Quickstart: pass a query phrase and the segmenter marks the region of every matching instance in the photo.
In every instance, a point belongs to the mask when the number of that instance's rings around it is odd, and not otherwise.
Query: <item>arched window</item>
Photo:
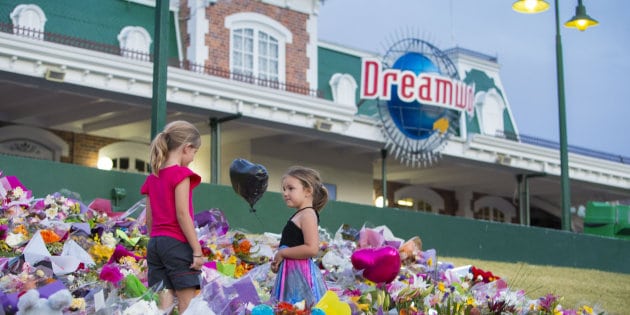
[[[10,15],[13,25],[13,33],[43,40],[44,36],[45,24],[47,19],[43,11],[39,6],[32,4],[22,4],[15,7],[15,8]]]
[[[130,142],[116,142],[99,149],[99,165],[105,165],[99,168],[110,169],[139,173],[148,173],[149,169],[148,158],[149,146],[145,144]]]
[[[445,210],[444,200],[438,193],[428,188],[420,186],[406,186],[396,191],[394,194],[396,205],[402,208],[410,209],[434,213],[438,213],[441,211]]]
[[[33,127],[16,125],[13,125],[0,128],[0,154],[10,155],[56,161],[60,161],[61,157],[69,155],[69,146],[64,140],[53,133],[43,129]]]
[[[122,56],[144,60],[150,60],[150,47],[152,40],[148,31],[142,27],[136,26],[125,26],[117,36]]]
[[[357,84],[355,80],[351,75],[345,74],[335,73],[331,78],[329,83],[331,87],[334,102],[339,104],[348,105],[352,106],[352,107],[356,106],[356,94]]]
[[[516,216],[516,211],[515,206],[504,199],[499,197],[493,196],[484,196],[475,202],[473,211],[475,219],[481,219],[500,222],[512,223],[512,218]]]
[[[276,82],[285,82],[286,77],[285,54],[285,45],[292,42],[292,34],[286,27],[274,20],[261,14],[249,12],[244,12],[228,16],[225,21],[226,28],[230,29],[230,70],[242,79],[255,78]]]
[[[479,120],[482,133],[491,136],[496,136],[498,132],[502,133],[504,129],[504,117],[503,113],[506,107],[505,103],[501,97],[494,88],[485,93],[480,93],[479,98],[479,109],[480,115]]]

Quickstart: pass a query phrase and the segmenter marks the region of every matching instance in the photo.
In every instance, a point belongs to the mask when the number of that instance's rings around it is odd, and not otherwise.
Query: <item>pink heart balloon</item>
[[[394,280],[400,271],[401,263],[400,255],[397,249],[391,246],[386,246],[378,248],[365,248],[354,251],[351,257],[351,261],[355,269],[363,270],[363,277],[369,280],[377,283],[384,282],[388,283]]]

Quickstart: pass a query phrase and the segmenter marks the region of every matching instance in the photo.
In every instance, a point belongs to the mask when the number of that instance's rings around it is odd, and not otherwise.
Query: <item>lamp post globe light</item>
[[[557,86],[559,123],[560,149],[561,179],[562,219],[561,218],[562,230],[571,230],[571,218],[570,209],[571,205],[569,171],[566,114],[563,65],[562,48],[559,17],[558,0],[554,1],[555,14],[556,46]],[[577,28],[578,30],[583,31],[588,27],[597,25],[599,23],[586,14],[586,10],[582,3],[582,0],[578,0],[575,16],[564,24],[567,27]],[[517,0],[512,6],[515,11],[528,14],[539,13],[545,11],[549,8],[549,3],[543,0]]]

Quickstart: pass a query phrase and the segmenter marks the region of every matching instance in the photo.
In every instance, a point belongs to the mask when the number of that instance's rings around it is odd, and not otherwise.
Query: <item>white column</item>
[[[306,48],[307,56],[309,59],[309,69],[307,69],[307,80],[309,84],[310,89],[317,90],[318,88],[318,77],[317,73],[318,65],[318,49],[317,45],[318,41],[318,12],[312,13],[307,21],[307,32],[309,37],[309,41]]]
[[[456,191],[456,196],[458,204],[457,216],[473,218],[473,212],[472,205],[473,193],[470,191]]]
[[[209,21],[206,17],[205,10],[207,1],[203,0],[190,0],[189,5],[190,15],[187,22],[188,31],[190,36],[190,45],[187,49],[187,60],[195,64],[203,66],[207,58],[209,58],[209,49],[205,43],[205,37],[209,30]]]

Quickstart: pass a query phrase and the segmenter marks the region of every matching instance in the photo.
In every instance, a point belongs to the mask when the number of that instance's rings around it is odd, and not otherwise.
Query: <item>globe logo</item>
[[[458,69],[447,54],[426,41],[416,38],[405,38],[395,42],[381,58],[364,57],[361,66],[361,84],[360,97],[364,100],[377,100],[376,105],[382,124],[382,131],[385,138],[385,149],[402,162],[414,166],[425,166],[436,162],[440,157],[440,152],[445,146],[450,135],[459,132],[459,121],[467,114],[472,117],[474,113],[475,86],[459,80]]]
[[[446,116],[448,111],[447,109],[435,106],[425,105],[416,100],[410,102],[402,101],[398,95],[398,85],[393,85],[391,98],[387,103],[387,108],[393,122],[400,131],[409,138],[416,140],[423,140],[429,138],[432,134],[436,132],[435,125],[436,121]],[[439,69],[428,58],[421,54],[416,52],[407,52],[394,62],[392,68],[394,69],[410,71],[417,75],[424,73],[433,73],[440,74]]]

